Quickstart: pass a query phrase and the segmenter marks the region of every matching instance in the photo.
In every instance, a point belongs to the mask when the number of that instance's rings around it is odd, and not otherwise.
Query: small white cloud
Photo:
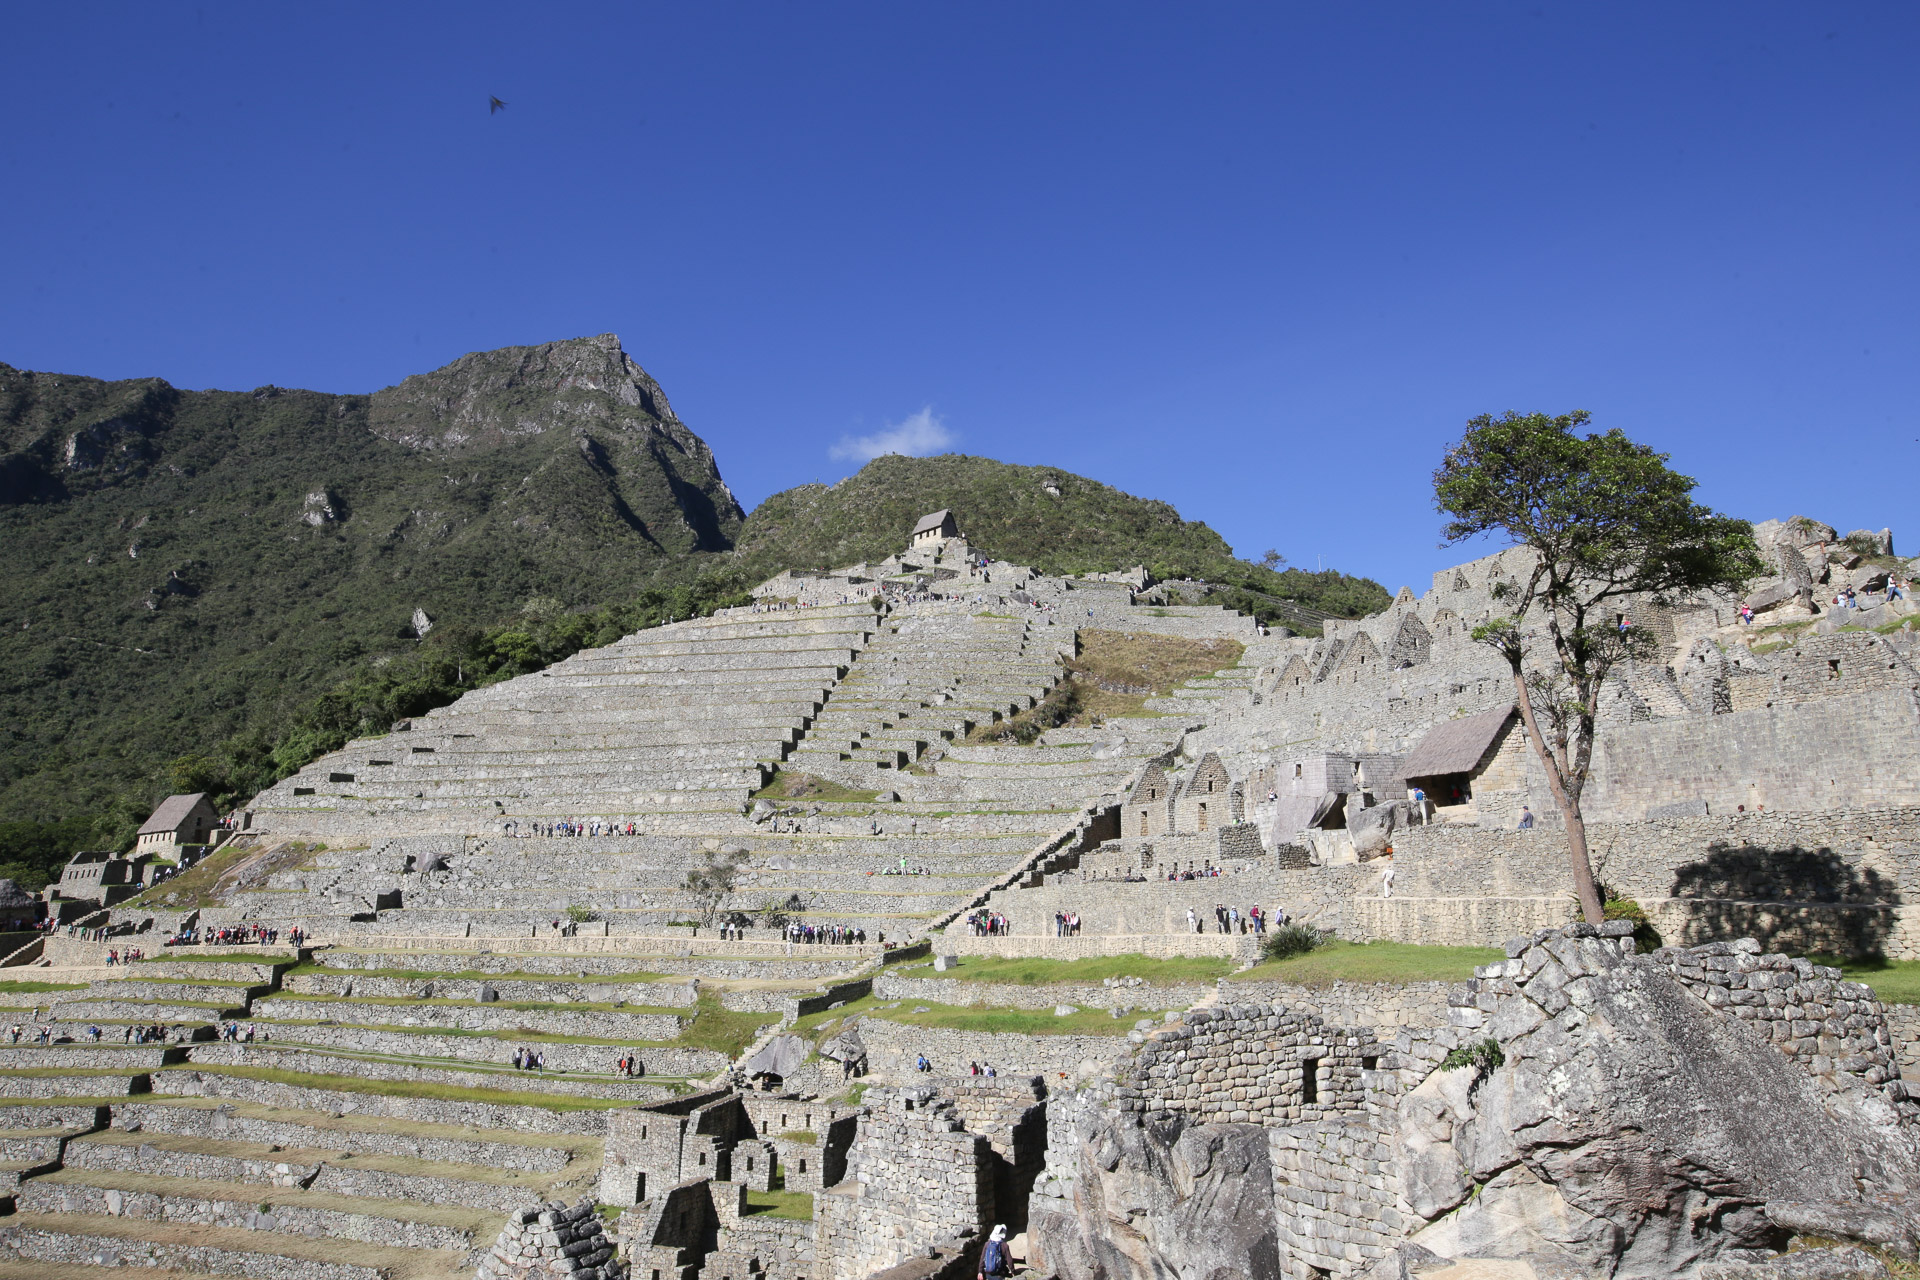
[[[898,423],[890,424],[882,431],[862,437],[844,436],[828,451],[833,459],[863,464],[881,455],[894,454],[924,456],[946,450],[958,438],[928,406]]]

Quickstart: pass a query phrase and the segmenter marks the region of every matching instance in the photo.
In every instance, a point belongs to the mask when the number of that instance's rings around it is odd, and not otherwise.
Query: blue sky
[[[0,360],[22,367],[242,389],[265,383],[365,392],[477,349],[612,331],[658,379],[748,507],[783,486],[847,475],[874,436],[1065,468],[1175,504],[1253,558],[1267,548],[1418,588],[1462,552],[1438,549],[1428,478],[1446,442],[1478,411],[1579,408],[1669,452],[1713,506],[1755,519],[1804,512],[1846,528],[1889,525],[1917,552],[1916,230],[1920,228],[1920,7],[1909,4],[842,5],[389,5],[11,5],[0,51]]]

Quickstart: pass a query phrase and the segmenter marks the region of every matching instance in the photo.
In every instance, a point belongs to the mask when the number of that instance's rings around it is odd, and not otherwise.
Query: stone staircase
[[[890,775],[944,749],[977,723],[991,723],[1032,706],[1061,678],[1058,646],[1023,619],[908,608],[888,620],[834,690],[808,733],[789,755],[788,767],[855,787],[876,789],[890,784]]]
[[[734,815],[802,733],[876,628],[873,608],[863,605],[761,614],[740,610],[636,633],[610,646],[582,652],[541,672],[475,691],[383,738],[358,740],[269,789],[254,801],[255,824],[283,836],[334,837],[385,833],[498,829],[506,820],[537,825],[587,817],[643,824]]]

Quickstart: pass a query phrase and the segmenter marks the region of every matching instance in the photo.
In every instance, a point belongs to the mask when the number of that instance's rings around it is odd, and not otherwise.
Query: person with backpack
[[[1008,1276],[1011,1272],[1011,1260],[1006,1242],[1006,1225],[997,1223],[993,1228],[989,1239],[983,1248],[978,1275],[981,1280],[995,1280]]]

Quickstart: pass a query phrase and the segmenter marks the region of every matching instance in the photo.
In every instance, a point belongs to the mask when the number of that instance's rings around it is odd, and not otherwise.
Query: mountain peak
[[[608,334],[470,353],[432,372],[412,376],[371,396],[368,425],[379,436],[416,449],[464,449],[496,446],[517,437],[598,425],[620,430],[667,430],[684,448],[693,437],[680,424],[658,383],[624,351],[617,334]]]

